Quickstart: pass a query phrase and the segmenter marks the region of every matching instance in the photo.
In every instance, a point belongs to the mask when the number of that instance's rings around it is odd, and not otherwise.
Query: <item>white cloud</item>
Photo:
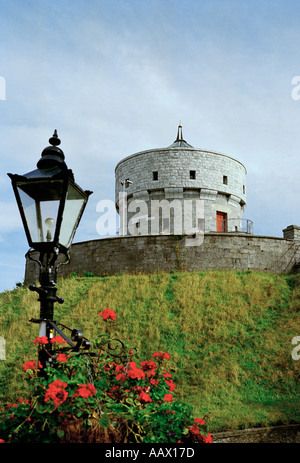
[[[2,56],[0,74],[6,81],[6,101],[0,101],[1,204],[0,229],[3,245],[9,241],[11,231],[20,229],[21,223],[16,207],[12,206],[13,194],[6,172],[23,173],[33,170],[54,129],[58,130],[67,164],[74,172],[76,181],[84,188],[94,190],[76,236],[80,240],[96,238],[96,203],[103,199],[114,200],[114,167],[122,158],[138,151],[167,146],[174,141],[179,120],[183,123],[184,138],[194,146],[223,152],[239,159],[248,169],[248,206],[245,216],[255,221],[255,229],[262,233],[278,235],[289,222],[300,223],[297,205],[299,194],[298,182],[300,133],[299,128],[300,102],[292,99],[292,78],[300,74],[299,64],[300,60],[298,17],[300,6],[298,2],[274,2],[271,10],[268,1],[250,2],[209,0],[180,2],[176,0],[139,2],[133,0],[57,2],[51,1],[3,2],[0,22],[3,40],[0,44]]]
[[[17,230],[22,230],[23,228],[20,216],[17,207],[16,203],[8,203],[1,201],[0,204],[0,235],[7,234],[13,232]]]

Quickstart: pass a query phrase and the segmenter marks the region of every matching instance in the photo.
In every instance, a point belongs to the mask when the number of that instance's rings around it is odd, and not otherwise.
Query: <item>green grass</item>
[[[179,399],[193,405],[196,417],[211,412],[209,427],[211,431],[232,430],[285,423],[300,422],[299,385],[299,373],[300,361],[295,361],[291,358],[292,338],[300,335],[299,309],[300,305],[300,276],[277,275],[266,273],[223,271],[206,271],[185,273],[160,273],[149,275],[122,275],[109,277],[75,276],[60,279],[58,283],[58,295],[64,298],[65,304],[55,306],[55,320],[72,328],[81,328],[87,338],[93,339],[99,331],[102,322],[97,313],[108,306],[118,314],[115,328],[118,336],[137,348],[140,360],[151,359],[154,351],[167,351],[172,356],[168,366],[172,369]],[[0,294],[0,335],[6,338],[6,361],[0,361],[0,403],[10,402],[26,395],[25,382],[22,375],[22,365],[27,360],[37,359],[36,347],[32,342],[38,334],[38,326],[28,322],[30,318],[39,316],[39,304],[36,294],[23,287]]]

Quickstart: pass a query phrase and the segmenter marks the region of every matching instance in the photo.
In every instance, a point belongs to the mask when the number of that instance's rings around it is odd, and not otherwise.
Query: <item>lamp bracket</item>
[[[57,280],[57,274],[58,268],[62,265],[67,265],[70,261],[70,256],[69,251],[61,248],[55,247],[50,251],[39,251],[39,257],[37,257],[37,250],[33,249],[29,249],[24,257],[38,264],[40,268],[40,281],[47,281],[47,285],[49,284],[54,286]],[[64,261],[56,262],[60,253],[65,257]]]

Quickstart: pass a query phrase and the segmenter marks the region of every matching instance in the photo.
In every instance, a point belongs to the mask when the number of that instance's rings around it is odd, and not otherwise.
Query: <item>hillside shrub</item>
[[[19,398],[16,403],[6,405],[0,413],[0,442],[45,443],[176,443],[208,443],[213,441],[205,423],[208,417],[192,418],[193,411],[190,405],[176,400],[175,385],[172,375],[167,369],[170,361],[170,354],[166,352],[154,352],[152,358],[138,363],[134,360],[136,351],[113,337],[113,326],[116,316],[114,310],[106,309],[99,313],[104,329],[91,346],[93,353],[80,353],[72,352],[64,346],[65,340],[60,336],[35,338],[34,343],[39,345],[39,349],[47,349],[49,342],[57,346],[50,361],[44,369],[40,363],[28,359],[23,366],[25,380],[30,384],[30,399]]]

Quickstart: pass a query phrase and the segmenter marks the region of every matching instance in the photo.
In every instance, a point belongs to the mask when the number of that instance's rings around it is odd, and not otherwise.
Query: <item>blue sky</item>
[[[142,150],[169,146],[176,137],[178,122],[182,121],[184,138],[194,147],[219,151],[239,159],[247,168],[247,207],[244,216],[254,221],[255,234],[282,236],[282,229],[291,224],[300,225],[299,196],[300,100],[292,99],[292,79],[300,74],[300,31],[299,24],[300,2],[291,0],[159,0],[72,0],[0,1],[0,76],[5,79],[6,100],[0,100],[0,152],[1,160],[0,183],[0,290],[10,289],[24,277],[25,254],[28,247],[7,172],[22,174],[33,169],[54,130],[58,130],[66,160],[80,186],[94,191],[74,240],[99,239],[95,226],[100,213],[95,212],[98,201],[105,199],[114,200],[114,167],[124,157]]]

